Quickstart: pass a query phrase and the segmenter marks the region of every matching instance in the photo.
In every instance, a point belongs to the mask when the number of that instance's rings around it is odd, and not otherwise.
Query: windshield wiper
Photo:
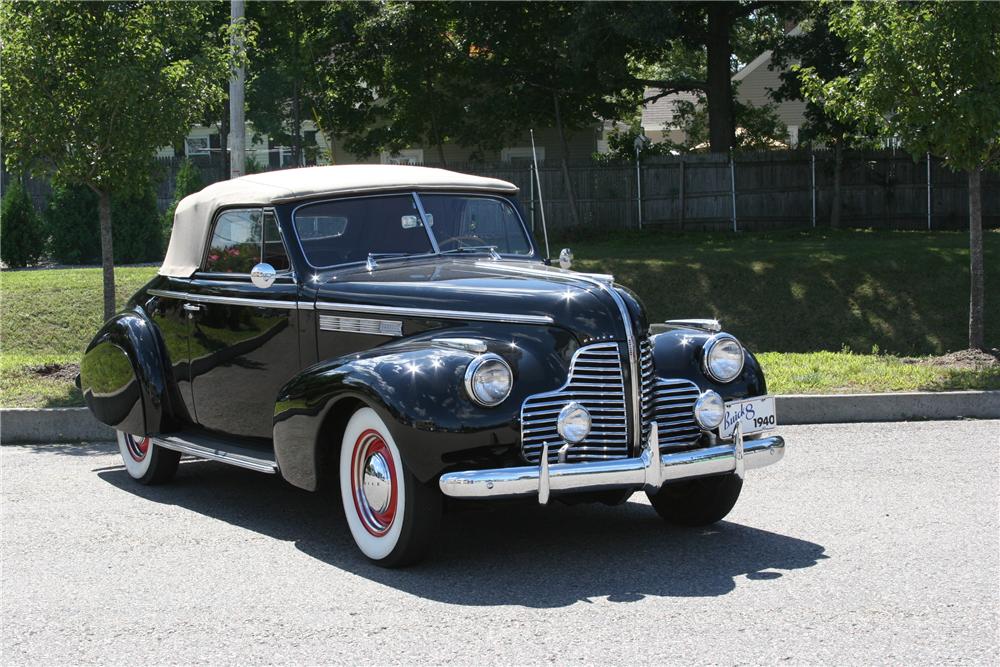
[[[369,252],[366,261],[366,270],[371,271],[378,267],[377,260],[384,258],[404,257],[412,254],[413,253],[397,252],[387,252],[377,253]]]
[[[446,250],[440,251],[440,254],[459,254],[465,252],[477,252],[488,251],[492,260],[500,260],[502,258],[498,251],[496,245],[482,245],[480,246],[463,246]]]

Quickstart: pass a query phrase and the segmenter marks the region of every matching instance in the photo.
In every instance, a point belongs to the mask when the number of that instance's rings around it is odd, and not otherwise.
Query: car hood
[[[614,300],[603,288],[581,274],[546,266],[539,262],[439,257],[426,260],[388,261],[371,271],[359,266],[318,275],[317,304],[359,305],[381,307],[550,317],[554,325],[572,331],[583,345],[596,340],[624,340],[624,325],[620,310]],[[632,294],[621,288],[616,288],[626,304],[636,329],[644,331],[648,328],[644,312]]]

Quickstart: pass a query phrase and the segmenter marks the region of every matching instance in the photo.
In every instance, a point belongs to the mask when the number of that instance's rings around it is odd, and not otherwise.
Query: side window
[[[278,272],[290,270],[290,263],[279,230],[276,217],[273,211],[267,211],[263,215],[264,233],[263,262],[269,263]]]
[[[205,270],[209,272],[230,273],[249,273],[253,266],[258,263],[261,255],[262,225],[262,210],[229,210],[220,214],[217,220],[205,262]]]
[[[280,234],[275,215],[272,211],[263,212],[259,209],[226,211],[218,216],[205,263],[205,272],[248,274],[256,264],[262,261],[269,263],[279,272],[290,270],[290,263]]]

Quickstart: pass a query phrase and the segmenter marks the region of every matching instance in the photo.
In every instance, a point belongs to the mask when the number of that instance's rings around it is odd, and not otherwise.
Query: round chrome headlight
[[[742,371],[744,364],[744,354],[742,346],[736,338],[729,334],[720,333],[710,337],[703,348],[703,364],[705,372],[716,381],[726,383],[735,379]]]
[[[721,396],[716,391],[708,390],[701,394],[694,404],[694,415],[696,420],[701,427],[706,430],[711,430],[716,428],[722,424],[725,413],[725,404]]]
[[[561,409],[557,421],[557,429],[559,434],[565,441],[575,444],[584,440],[590,432],[592,423],[591,416],[587,409],[579,403],[574,401],[569,403]]]
[[[465,384],[466,390],[472,399],[484,406],[494,406],[504,401],[509,395],[512,389],[512,382],[513,378],[511,368],[504,359],[497,355],[492,353],[479,356],[470,363],[465,374]]]

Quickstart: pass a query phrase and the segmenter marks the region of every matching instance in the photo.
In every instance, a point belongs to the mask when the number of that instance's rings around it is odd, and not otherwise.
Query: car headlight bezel
[[[738,339],[727,333],[717,333],[708,339],[702,349],[702,363],[703,371],[712,379],[721,383],[728,383],[733,381],[741,374],[745,364],[745,351]],[[726,349],[734,346],[738,352],[738,360],[734,359],[736,355],[731,355],[729,360],[713,359],[713,354],[717,357]],[[721,370],[717,366],[716,361],[731,362],[736,361],[736,366],[731,365],[728,371]]]
[[[485,407],[494,407],[505,401],[511,394],[513,387],[513,373],[509,364],[499,355],[492,353],[487,353],[478,356],[470,362],[466,370],[464,381],[465,388],[468,395],[473,401]],[[483,391],[488,383],[482,380],[486,373],[493,373],[496,372],[505,373],[507,378],[506,389],[502,392],[489,392]]]
[[[700,394],[693,407],[693,413],[696,421],[703,430],[711,431],[717,429],[723,422],[725,418],[725,402],[721,395],[712,390],[707,390]],[[718,410],[718,420],[713,422],[708,420],[704,417],[706,405],[710,403],[714,405],[711,406]]]

